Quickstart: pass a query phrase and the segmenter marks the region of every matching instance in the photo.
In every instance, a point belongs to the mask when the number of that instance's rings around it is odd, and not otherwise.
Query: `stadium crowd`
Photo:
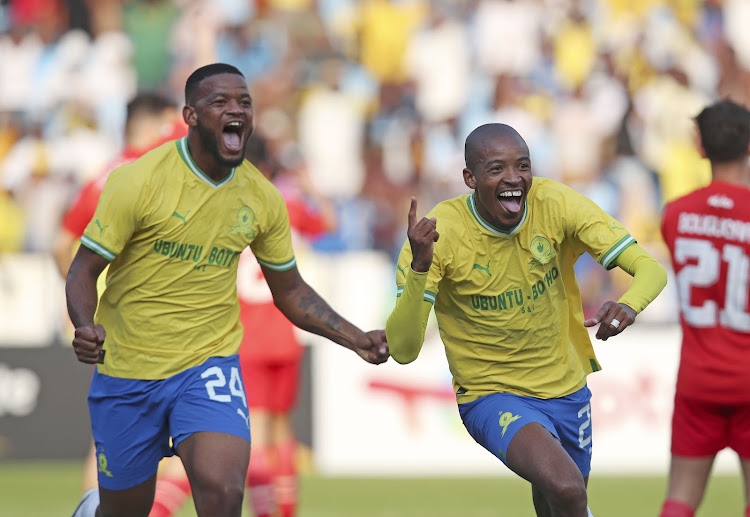
[[[255,106],[255,137],[265,141],[279,171],[305,171],[320,192],[334,202],[339,214],[339,228],[314,242],[317,251],[382,250],[395,260],[405,235],[404,218],[411,194],[425,207],[463,192],[463,143],[470,130],[485,122],[503,122],[516,128],[530,146],[538,175],[560,180],[589,197],[624,224],[655,257],[669,263],[658,229],[662,204],[709,182],[710,167],[693,146],[693,118],[711,100],[728,96],[742,104],[750,103],[750,33],[743,27],[750,5],[741,0],[2,0],[0,5],[0,259],[4,253],[50,253],[62,214],[79,188],[121,151],[126,103],[139,91],[160,91],[182,106],[182,88],[190,71],[213,60],[234,64],[246,75]],[[628,275],[608,274],[591,260],[581,260],[577,266],[587,314],[622,290]],[[651,312],[650,318],[677,319],[671,307]]]

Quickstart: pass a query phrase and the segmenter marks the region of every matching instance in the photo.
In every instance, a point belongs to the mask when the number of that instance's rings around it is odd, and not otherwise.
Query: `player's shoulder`
[[[443,218],[448,217],[452,217],[468,212],[471,194],[463,194],[453,198],[439,202],[431,209],[427,215],[429,217]]]
[[[145,153],[136,159],[122,165],[113,171],[110,175],[116,177],[125,175],[134,180],[138,178],[148,179],[163,176],[165,171],[170,170],[170,167],[165,167],[165,162],[179,160],[178,141],[170,141],[159,146]],[[160,171],[158,175],[153,174],[156,171]]]
[[[262,192],[266,195],[283,200],[283,196],[277,187],[253,164],[249,160],[245,160],[236,168],[235,173],[237,178],[241,183],[249,186],[252,188]]]
[[[529,193],[529,197],[533,199],[560,200],[572,197],[577,198],[583,195],[569,186],[554,179],[542,177],[533,177],[532,186]]]
[[[750,209],[750,189],[740,185],[718,182],[712,183],[665,203],[664,212],[666,214],[688,211],[703,212],[709,211],[713,212],[717,210],[738,211]]]

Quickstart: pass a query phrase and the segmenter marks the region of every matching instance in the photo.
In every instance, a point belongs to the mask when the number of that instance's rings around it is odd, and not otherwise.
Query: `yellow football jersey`
[[[506,392],[542,398],[553,398],[571,393],[584,386],[587,373],[600,369],[584,321],[579,288],[575,277],[574,264],[581,254],[588,252],[607,269],[614,267],[614,260],[624,249],[635,242],[621,224],[584,196],[564,185],[549,179],[534,177],[521,222],[510,231],[502,231],[483,219],[477,211],[474,194],[467,194],[438,204],[426,217],[435,217],[440,238],[435,244],[433,262],[426,281],[424,300],[433,304],[459,403],[467,402],[491,393]],[[407,239],[399,255],[397,276],[398,296],[402,292],[406,273],[411,265],[411,250]]]
[[[112,376],[139,379],[162,379],[199,364],[213,356],[226,356],[237,353],[242,336],[236,290],[237,265],[240,253],[249,245],[260,264],[275,270],[287,270],[295,265],[286,207],[280,192],[247,160],[217,184],[197,167],[188,151],[187,138],[163,145],[113,172],[106,183],[95,214],[82,236],[81,243],[111,261],[104,291],[95,318],[106,330],[105,361],[97,366],[100,373]]]

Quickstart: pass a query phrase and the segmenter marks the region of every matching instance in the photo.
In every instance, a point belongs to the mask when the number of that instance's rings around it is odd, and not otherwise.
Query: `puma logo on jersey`
[[[179,219],[184,223],[182,224],[186,224],[186,219],[190,212],[190,210],[188,210],[185,215],[186,216],[181,216],[178,212],[174,211],[172,215],[174,217],[175,217]]]
[[[101,236],[104,230],[109,227],[109,225],[105,226],[102,226],[99,220],[97,219],[96,218],[95,223],[98,228],[100,233],[98,234]]]
[[[732,209],[734,205],[733,199],[727,197],[720,194],[716,194],[709,197],[707,201],[708,205],[715,208]]]
[[[490,263],[492,261],[488,261],[487,265],[486,267],[478,264],[474,263],[472,269],[475,269],[483,271],[489,276],[491,276],[491,273],[489,269]]]

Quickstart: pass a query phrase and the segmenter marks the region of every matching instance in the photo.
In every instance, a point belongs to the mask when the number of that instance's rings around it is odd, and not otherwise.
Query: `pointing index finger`
[[[413,228],[416,224],[416,212],[417,202],[416,198],[412,195],[410,202],[410,207],[408,215],[408,227],[409,229]]]

